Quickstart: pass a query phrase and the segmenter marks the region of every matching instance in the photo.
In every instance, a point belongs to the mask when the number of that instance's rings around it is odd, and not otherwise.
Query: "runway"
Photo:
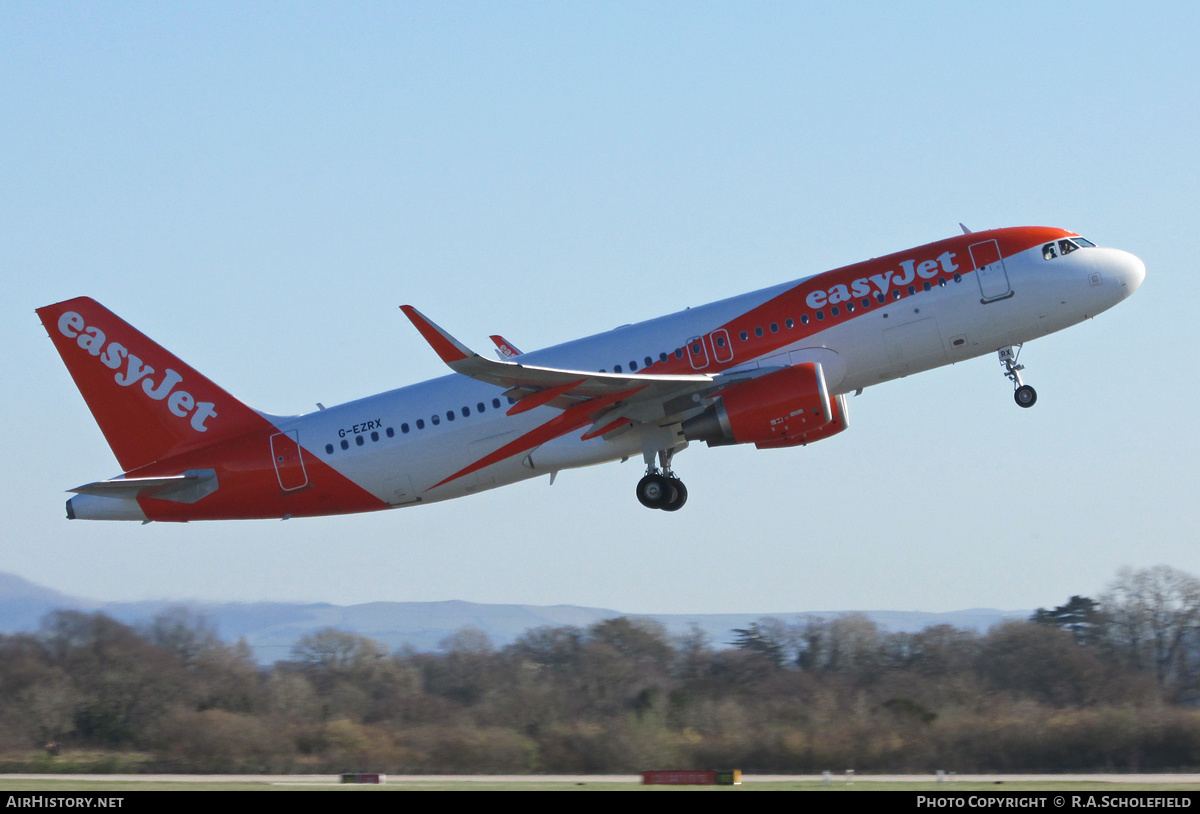
[[[0,774],[0,781],[72,781],[137,783],[142,782],[177,783],[258,783],[307,787],[343,785],[338,775],[239,775],[231,774],[209,775],[154,774]],[[951,792],[957,784],[1002,784],[1020,782],[1095,783],[1163,785],[1168,784],[1200,784],[1200,773],[1176,774],[976,774],[946,775],[938,785]],[[445,782],[598,784],[603,783],[641,783],[641,775],[386,775],[387,785]],[[857,773],[850,779],[843,773],[832,773],[831,785],[882,783],[928,783],[938,781],[934,774],[875,775]],[[753,775],[743,775],[742,784],[790,782],[821,783],[822,775]]]

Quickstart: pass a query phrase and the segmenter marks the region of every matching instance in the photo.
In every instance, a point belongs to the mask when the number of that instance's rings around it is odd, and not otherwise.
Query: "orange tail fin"
[[[92,299],[81,297],[37,309],[39,316],[122,468],[127,472],[168,457],[259,429],[263,422],[257,413]]]

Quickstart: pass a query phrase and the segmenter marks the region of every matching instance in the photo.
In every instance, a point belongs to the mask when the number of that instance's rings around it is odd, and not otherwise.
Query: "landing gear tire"
[[[672,512],[679,510],[686,502],[688,495],[687,489],[682,482],[676,478],[670,478],[669,484],[673,492],[673,498],[661,507],[664,511]]]
[[[666,477],[658,474],[648,474],[639,481],[636,491],[638,500],[647,508],[656,509],[664,508],[667,504],[675,498],[676,493]]]
[[[1032,407],[1036,402],[1037,398],[1037,394],[1034,388],[1028,385],[1022,385],[1015,390],[1014,399],[1017,404],[1024,408]]]

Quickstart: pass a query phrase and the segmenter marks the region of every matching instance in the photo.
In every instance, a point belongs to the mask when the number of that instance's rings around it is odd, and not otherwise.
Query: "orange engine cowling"
[[[808,444],[832,436],[846,429],[848,424],[846,400],[844,395],[837,395],[831,401],[833,416],[831,421],[822,427],[810,431],[804,432],[789,440],[777,440],[756,442],[756,448],[763,449],[782,448]]]
[[[706,441],[710,446],[737,443],[754,443],[760,448],[786,447],[809,443],[839,432],[847,426],[844,397],[830,398],[820,363],[803,363],[731,386],[713,395],[718,401],[704,412],[682,423],[686,439]]]

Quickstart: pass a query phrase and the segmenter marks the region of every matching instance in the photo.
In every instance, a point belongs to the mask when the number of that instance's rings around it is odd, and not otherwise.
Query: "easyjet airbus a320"
[[[499,359],[485,359],[410,306],[401,309],[453,374],[304,415],[283,418],[253,410],[90,298],[77,298],[39,309],[38,314],[125,473],[78,487],[67,503],[68,518],[152,521],[297,517],[371,511],[445,500],[565,469],[640,456],[647,466],[635,492],[645,507],[674,511],[683,506],[688,492],[672,468],[673,456],[694,441],[715,445],[750,443],[763,450],[800,446],[838,434],[848,425],[846,395],[884,381],[995,352],[1022,408],[1034,405],[1037,393],[1021,379],[1017,356],[1023,343],[1091,318],[1133,294],[1145,278],[1145,264],[1128,252],[1098,246],[1062,228],[1026,227],[968,232],[960,236],[526,354],[496,335]]]

